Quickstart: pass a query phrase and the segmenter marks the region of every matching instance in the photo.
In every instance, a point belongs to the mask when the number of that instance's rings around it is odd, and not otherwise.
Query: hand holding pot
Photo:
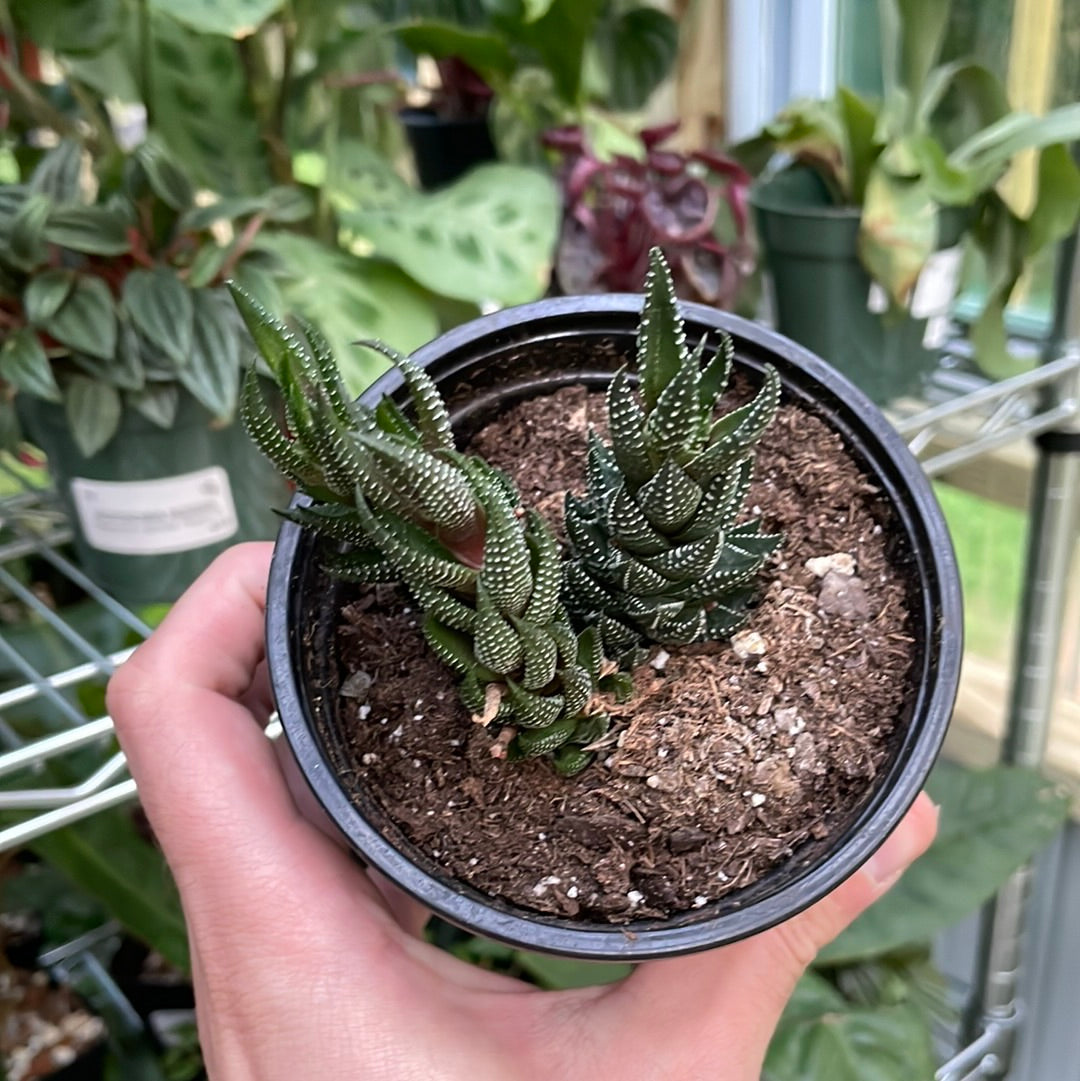
[[[548,993],[460,962],[417,938],[426,916],[418,906],[379,884],[301,814],[291,796],[273,746],[260,732],[272,708],[263,663],[263,610],[271,544],[242,545],[222,555],[182,598],[156,633],[112,679],[108,701],[145,808],[178,881],[191,939],[200,1038],[212,1081],[293,1081],[296,1077],[492,1081],[619,1076],[756,1081],[769,1038],[798,977],[817,951],[878,897],[931,842],[937,812],[924,795],[869,863],[827,898],[778,927],[730,946],[685,958],[644,963],[620,985]]]

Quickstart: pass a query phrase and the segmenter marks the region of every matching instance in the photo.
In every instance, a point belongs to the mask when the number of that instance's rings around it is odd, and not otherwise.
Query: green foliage
[[[343,242],[359,254],[375,253],[393,261],[420,284],[441,295],[468,301],[486,300],[506,304],[522,303],[542,296],[550,279],[552,257],[560,219],[559,195],[555,184],[543,173],[520,166],[493,164],[476,168],[460,180],[435,193],[425,194],[381,183],[379,205],[363,205],[344,192],[337,199]]]
[[[220,421],[229,420],[235,408],[246,332],[221,283],[225,274],[254,272],[251,242],[263,221],[293,221],[307,212],[307,202],[280,188],[214,209],[194,206],[194,186],[176,161],[155,141],[145,142],[131,154],[99,163],[100,189],[92,199],[78,182],[87,155],[77,143],[66,139],[41,159],[25,185],[8,186],[0,199],[0,301],[15,326],[0,351],[0,377],[8,398],[14,390],[62,403],[77,443],[84,454],[91,457],[111,440],[127,405],[167,428],[176,414],[176,385],[183,386]],[[233,239],[220,243],[211,229],[223,226],[233,228]]]
[[[1034,855],[1052,839],[1067,814],[1067,799],[1036,773],[1005,767],[976,772],[941,763],[932,776],[927,789],[941,808],[939,832],[930,850],[913,865],[894,888],[819,954],[819,965],[848,964],[928,940],[979,907],[1020,863]]]
[[[932,938],[980,907],[1019,866],[1036,855],[1052,838],[1067,814],[1067,800],[1035,772],[1004,766],[974,772],[941,762],[932,775],[927,789],[940,807],[939,833],[930,849],[906,871],[898,883],[819,954],[811,971],[802,979],[779,1024],[766,1059],[763,1081],[855,1081],[876,1077],[885,1081],[932,1076],[936,1064],[931,1055],[931,1030],[935,1019],[950,1020],[943,978],[929,959]]]
[[[738,150],[760,168],[772,150],[779,149],[818,172],[836,204],[862,206],[858,251],[869,274],[884,286],[892,304],[904,310],[910,302],[919,273],[941,241],[941,215],[945,208],[964,208],[967,219],[966,235],[985,265],[989,284],[985,308],[971,331],[977,361],[993,377],[1005,377],[1019,370],[1007,350],[1003,312],[1022,274],[1041,251],[1071,233],[1080,215],[1080,170],[1067,149],[1080,135],[1080,105],[1062,106],[1039,118],[1011,110],[1003,87],[989,70],[969,60],[941,60],[949,6],[925,0],[880,0],[884,97],[880,102],[865,101],[845,87],[830,101],[794,101]],[[1010,205],[1000,182],[1017,155],[1028,149],[1039,152],[1038,183],[1034,208],[1023,209]]]
[[[298,523],[352,546],[333,560],[332,571],[362,581],[400,579],[425,611],[423,631],[434,653],[460,677],[461,700],[481,724],[513,725],[518,730],[511,744],[493,743],[493,751],[514,757],[553,756],[556,769],[571,774],[589,763],[588,746],[605,733],[608,720],[593,706],[594,693],[608,684],[602,656],[590,631],[577,636],[559,599],[561,568],[556,540],[538,514],[520,512],[518,492],[502,473],[455,450],[447,410],[428,375],[383,345],[373,345],[396,362],[409,393],[415,422],[387,399],[374,409],[351,401],[326,341],[308,325],[295,334],[271,317],[249,294],[234,286],[234,299],[262,356],[281,390],[284,406],[283,426],[264,401],[253,371],[246,380],[240,414],[252,438],[278,468],[316,501],[295,514]]]
[[[703,367],[704,341],[692,352],[687,345],[670,274],[658,249],[651,254],[637,348],[640,405],[624,369],[610,383],[607,400],[610,447],[592,435],[587,466],[588,496],[583,500],[568,494],[564,520],[575,552],[567,571],[567,602],[578,621],[599,626],[605,652],[627,666],[637,658],[643,640],[673,645],[728,636],[742,624],[753,581],[782,538],[761,533],[758,521],[738,523],[749,484],[755,445],[775,415],[779,402],[779,381],[773,368],[767,371],[762,388],[751,402],[717,418],[715,410],[729,378],[732,356],[730,338]]]
[[[249,36],[264,22],[282,7],[284,0],[186,0],[181,4],[172,3],[167,0],[147,0],[150,10],[171,16],[196,31],[239,39]]]

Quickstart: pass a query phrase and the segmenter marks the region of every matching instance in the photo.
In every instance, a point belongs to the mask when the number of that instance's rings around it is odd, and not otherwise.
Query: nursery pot
[[[400,117],[413,154],[420,186],[425,190],[433,190],[451,183],[476,165],[494,160],[496,155],[486,117],[449,118],[440,116],[432,109],[408,108],[400,111]]]
[[[776,323],[780,332],[812,350],[842,372],[879,405],[919,390],[923,377],[935,368],[939,354],[926,346],[928,320],[901,313],[877,311],[871,299],[872,281],[858,257],[857,242],[861,217],[860,207],[833,205],[820,178],[812,170],[796,167],[781,172],[752,188],[751,197],[766,266],[772,281]],[[965,223],[964,212],[951,208],[939,218],[939,247],[943,249],[957,244]]]
[[[273,538],[278,524],[272,508],[283,504],[289,496],[284,482],[254,447],[239,423],[216,426],[210,413],[182,388],[177,416],[171,429],[162,429],[132,409],[125,409],[117,432],[102,450],[87,458],[75,443],[63,408],[27,394],[16,398],[22,424],[28,436],[46,455],[51,475],[73,525],[76,556],[85,573],[109,594],[129,606],[174,601],[219,552],[238,541]]]
[[[346,588],[328,577],[319,560],[320,540],[290,522],[279,533],[270,576],[267,611],[268,662],[280,718],[299,767],[319,802],[359,856],[439,915],[463,928],[524,948],[599,960],[644,960],[705,949],[755,934],[805,909],[850,876],[883,842],[919,793],[944,738],[956,691],[961,651],[961,605],[956,566],[946,526],[926,478],[900,438],[863,393],[810,352],[766,328],[701,305],[682,304],[688,341],[726,330],[733,338],[737,369],[757,381],[767,364],[778,369],[784,401],[815,414],[837,433],[892,512],[891,562],[907,567],[911,634],[918,645],[890,755],[865,799],[827,840],[808,842],[753,884],[669,919],[640,919],[619,925],[544,915],[486,895],[445,873],[435,860],[414,846],[374,801],[361,793],[351,799],[338,776],[344,737],[335,717],[341,675],[337,666],[336,630]],[[515,402],[576,383],[603,389],[615,369],[632,357],[642,298],[630,294],[550,299],[500,312],[460,326],[417,351],[413,359],[426,368],[446,398],[461,442]],[[363,399],[373,405],[385,391],[404,403],[399,375],[392,371],[368,390]]]

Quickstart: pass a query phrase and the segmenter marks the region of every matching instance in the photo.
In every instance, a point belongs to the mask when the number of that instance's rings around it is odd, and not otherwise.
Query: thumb
[[[628,1012],[641,1011],[640,1023],[652,1031],[671,1031],[690,1026],[699,1041],[710,1032],[731,1051],[736,1047],[748,1070],[759,1064],[780,1015],[801,974],[819,951],[896,882],[906,868],[930,846],[937,828],[937,808],[924,793],[873,857],[833,892],[797,916],[758,935],[723,948],[682,958],[645,963],[624,985],[633,1004]],[[740,1077],[744,1074],[734,1071],[723,1076]],[[739,1035],[733,1049],[732,1032]]]

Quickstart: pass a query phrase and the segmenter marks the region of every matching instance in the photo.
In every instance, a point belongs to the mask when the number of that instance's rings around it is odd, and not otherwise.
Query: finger
[[[686,1033],[686,1039],[708,1047],[711,1034],[721,1040],[723,1031],[740,1033],[739,1054],[749,1056],[742,1063],[743,1070],[755,1069],[794,985],[815,954],[892,886],[906,868],[929,847],[936,831],[937,810],[925,794],[920,796],[885,844],[862,868],[826,897],[786,923],[728,947],[683,958],[645,963],[626,981],[609,992],[605,1005],[619,1014],[620,1024],[630,1031],[644,1030]],[[733,1067],[730,1076],[744,1076]]]

